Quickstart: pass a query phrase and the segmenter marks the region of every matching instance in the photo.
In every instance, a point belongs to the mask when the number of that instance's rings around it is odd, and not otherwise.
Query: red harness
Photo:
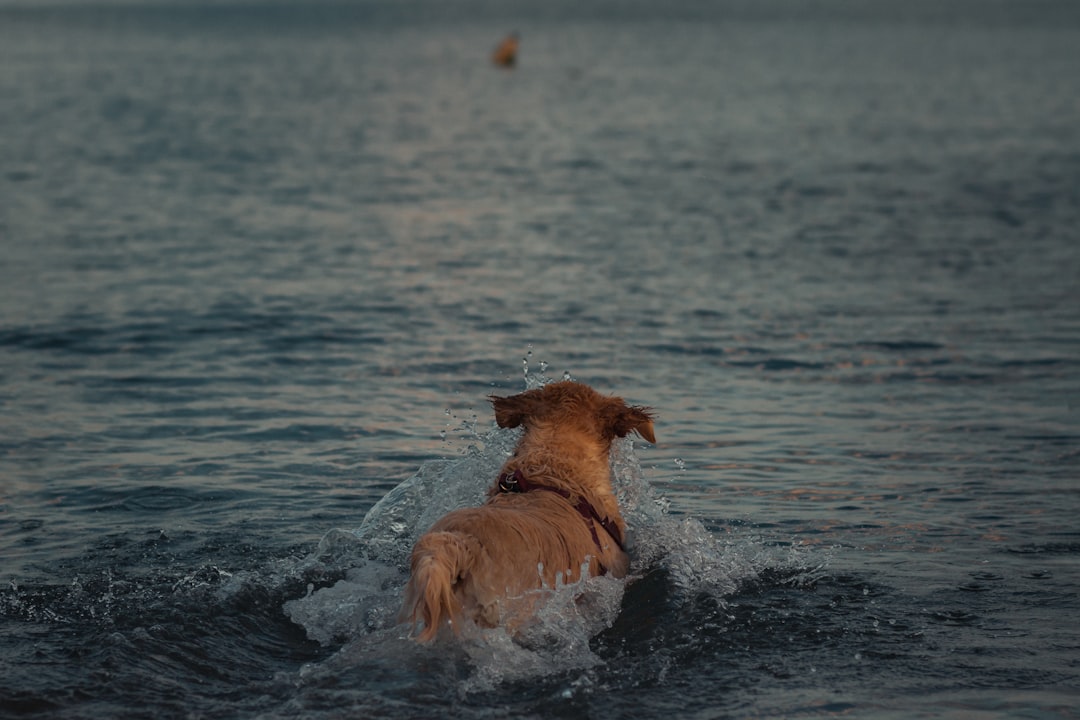
[[[592,504],[580,497],[574,507],[578,512],[588,523],[592,537],[598,549],[603,550],[594,524],[599,523],[614,541],[621,551],[625,551],[622,535],[616,523],[607,517],[601,517]],[[573,497],[569,491],[558,488],[527,481],[521,470],[516,470],[512,473],[505,473],[499,477],[498,486],[500,493],[526,493],[534,491],[544,491],[553,492],[563,497],[569,501]],[[600,563],[601,574],[606,574],[607,568]]]

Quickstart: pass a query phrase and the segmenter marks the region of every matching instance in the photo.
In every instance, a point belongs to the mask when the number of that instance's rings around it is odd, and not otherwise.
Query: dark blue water
[[[1063,1],[554,3],[388,1],[345,3],[8,3],[0,12],[0,717],[195,717],[1069,717],[1080,702],[1080,236],[1080,5]],[[395,622],[410,540],[442,510],[476,500],[514,436],[494,429],[485,397],[565,374],[656,409],[658,445],[621,446],[613,457],[616,483],[633,532],[634,576],[558,593],[532,636],[516,642],[498,632],[455,647],[417,648]],[[490,66],[487,53],[512,29],[522,33],[520,65],[509,73]]]

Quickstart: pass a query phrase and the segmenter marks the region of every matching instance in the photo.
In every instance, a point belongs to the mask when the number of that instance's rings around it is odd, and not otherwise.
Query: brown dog
[[[629,559],[624,547],[625,528],[610,481],[609,450],[614,439],[635,432],[655,444],[651,410],[627,405],[621,398],[604,396],[585,385],[569,381],[556,383],[508,397],[491,397],[498,426],[506,428],[525,427],[513,456],[503,466],[484,506],[455,510],[437,521],[415,544],[411,558],[411,577],[405,592],[402,618],[413,623],[424,622],[418,640],[433,640],[447,622],[456,635],[465,617],[485,628],[503,624],[512,630],[531,614],[538,595],[529,591],[577,581],[587,565],[589,577],[607,573],[620,578],[628,571]]]

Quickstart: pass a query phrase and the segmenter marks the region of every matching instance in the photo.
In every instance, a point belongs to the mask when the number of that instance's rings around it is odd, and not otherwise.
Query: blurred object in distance
[[[504,39],[497,47],[492,56],[492,61],[498,66],[510,68],[515,66],[519,40],[519,33],[513,32]]]

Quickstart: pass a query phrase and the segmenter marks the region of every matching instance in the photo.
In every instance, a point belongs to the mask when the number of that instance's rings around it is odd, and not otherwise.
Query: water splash
[[[670,599],[675,605],[708,599],[722,609],[728,597],[779,567],[785,577],[811,579],[823,572],[825,560],[796,545],[782,547],[736,533],[713,534],[697,519],[670,513],[670,503],[646,481],[629,437],[614,443],[611,454],[613,484],[627,527],[632,570],[625,581],[602,576],[543,590],[548,596],[529,627],[513,638],[502,628],[467,633],[455,650],[471,670],[458,688],[464,694],[486,691],[506,683],[576,670],[585,671],[605,664],[590,646],[590,639],[612,626],[621,611],[626,586],[662,569]],[[429,461],[372,507],[356,530],[333,530],[322,539],[316,552],[304,561],[307,577],[315,565],[336,582],[318,589],[309,584],[305,595],[284,603],[285,613],[314,639],[325,645],[344,643],[335,662],[362,652],[370,644],[393,646],[398,653],[410,629],[396,622],[403,590],[408,577],[408,559],[416,539],[440,517],[454,509],[480,504],[490,483],[515,446],[521,431],[492,427],[456,458]],[[526,375],[526,387],[539,387],[552,381],[540,373]],[[446,651],[418,646],[414,653]]]
[[[513,637],[502,628],[484,630],[470,638],[463,647],[475,671],[458,686],[462,694],[491,691],[506,683],[535,679],[572,671],[585,671],[602,666],[605,662],[592,649],[588,641],[598,633],[611,627],[618,614],[625,586],[625,582],[606,576],[600,576],[543,590],[547,597],[530,624]]]
[[[428,461],[411,477],[393,489],[370,509],[356,530],[332,530],[323,537],[315,553],[303,563],[309,577],[316,566],[326,577],[337,578],[333,585],[309,592],[306,596],[285,603],[284,610],[293,621],[304,628],[310,638],[327,645],[350,640],[362,635],[394,628],[408,574],[409,555],[417,538],[439,518],[454,509],[481,504],[488,485],[512,451],[521,430],[508,431],[496,428],[478,439],[484,448],[471,444],[460,457]]]

